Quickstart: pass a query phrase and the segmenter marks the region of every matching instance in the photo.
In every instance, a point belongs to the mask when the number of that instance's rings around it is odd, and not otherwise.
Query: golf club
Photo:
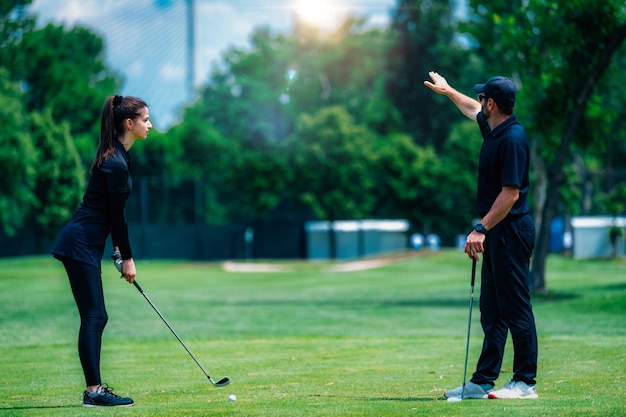
[[[471,323],[473,302],[474,294],[474,290],[476,271],[476,259],[472,259],[471,285],[470,293],[469,310],[469,314],[466,344],[464,370],[462,391],[461,400],[463,400],[465,391],[466,384],[466,380],[468,361],[469,345],[470,339]]]
[[[136,280],[133,283],[133,284],[155,311],[185,349],[212,384],[217,387],[222,387],[226,386],[230,383],[230,379],[227,377],[222,378],[216,382],[212,379],[199,362],[171,326],[143,290]],[[114,261],[116,267],[121,273],[121,256],[119,252],[115,252],[110,256]]]

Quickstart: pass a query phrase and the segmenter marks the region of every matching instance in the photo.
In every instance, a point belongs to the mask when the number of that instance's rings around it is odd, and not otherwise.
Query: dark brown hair
[[[121,137],[124,133],[124,122],[127,118],[133,120],[139,116],[142,109],[149,107],[144,101],[136,97],[130,96],[120,96],[116,95],[107,98],[102,114],[101,119],[100,138],[99,143],[94,160],[90,169],[91,172],[94,167],[100,166],[115,150],[115,141]]]

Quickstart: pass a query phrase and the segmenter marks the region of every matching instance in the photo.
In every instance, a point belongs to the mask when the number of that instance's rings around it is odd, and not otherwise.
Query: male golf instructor
[[[478,123],[483,139],[479,160],[477,207],[481,220],[467,237],[465,251],[471,259],[479,260],[479,253],[483,253],[480,302],[481,320],[484,336],[482,351],[472,378],[466,383],[464,397],[502,399],[518,398],[531,399],[538,398],[535,387],[537,367],[538,347],[535,322],[530,300],[529,277],[530,260],[535,243],[535,229],[527,200],[529,188],[529,149],[525,131],[513,113],[517,89],[511,80],[500,76],[490,78],[486,83],[474,85],[474,90],[478,95],[478,101],[453,89],[442,75],[432,71],[428,74],[432,81],[424,81],[425,86],[449,98],[464,115]],[[513,341],[514,355],[512,380],[499,389],[493,390],[501,369],[506,341],[509,330]],[[444,393],[445,398],[461,397],[462,387]]]

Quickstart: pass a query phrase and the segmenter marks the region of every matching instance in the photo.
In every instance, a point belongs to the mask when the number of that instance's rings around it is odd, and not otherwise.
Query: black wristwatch
[[[474,230],[485,235],[487,235],[488,231],[485,227],[485,226],[480,223],[479,223],[475,226]]]

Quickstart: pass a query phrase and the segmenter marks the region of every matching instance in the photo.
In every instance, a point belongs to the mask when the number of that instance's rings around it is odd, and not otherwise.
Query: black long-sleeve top
[[[74,216],[61,232],[52,250],[52,254],[56,257],[66,257],[93,265],[99,266],[103,256],[107,237],[111,234],[113,245],[119,247],[123,259],[133,258],[128,233],[128,228],[124,212],[125,203],[132,189],[132,182],[130,174],[130,155],[117,140],[115,151],[98,167],[94,167],[81,203]]]

